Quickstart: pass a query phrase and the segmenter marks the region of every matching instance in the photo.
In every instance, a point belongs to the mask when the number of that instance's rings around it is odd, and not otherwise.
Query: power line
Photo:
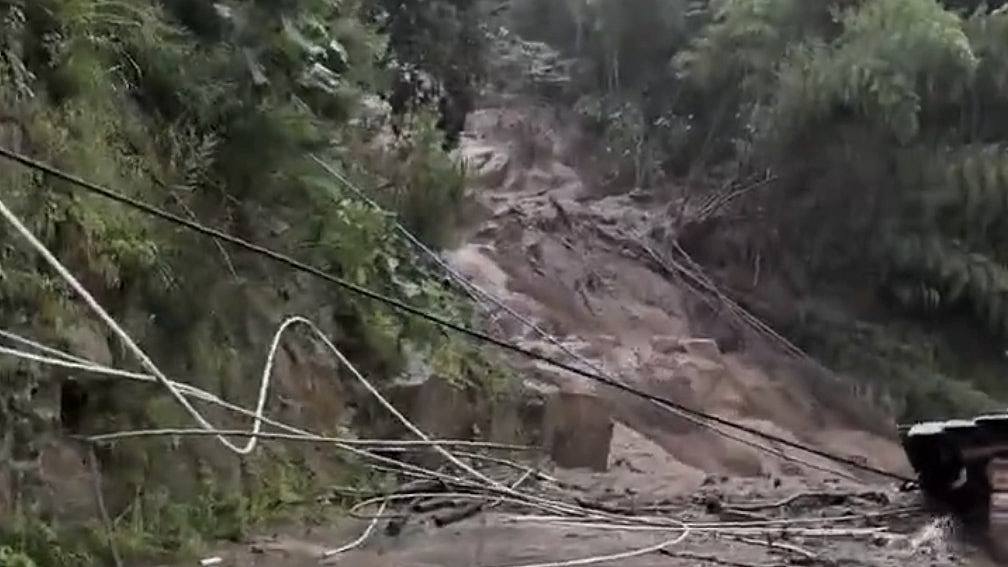
[[[4,147],[0,147],[0,155],[25,167],[47,174],[85,190],[153,216],[250,251],[339,286],[353,293],[382,303],[468,337],[555,367],[641,398],[667,406],[696,417],[841,464],[901,482],[913,482],[910,478],[778,436],[714,415],[689,408],[670,399],[649,393],[600,374],[582,369],[453,322],[396,299],[351,282],[289,256],[145,203]]]
[[[426,255],[463,289],[466,295],[472,299],[491,316],[495,313],[490,305],[502,310],[557,348],[572,359],[594,372],[608,377],[614,380],[620,379],[619,375],[613,376],[542,328],[527,317],[519,313],[493,294],[467,279],[440,257],[440,255],[426,245],[398,220],[397,215],[386,210],[338,170],[316,155],[311,155],[312,159],[353,194],[378,212],[391,218],[396,229],[404,239]],[[858,480],[852,475],[790,455],[783,450],[763,444],[730,432],[708,421],[692,416],[661,403],[651,401],[653,405],[722,437],[753,449],[808,468],[850,480]]]

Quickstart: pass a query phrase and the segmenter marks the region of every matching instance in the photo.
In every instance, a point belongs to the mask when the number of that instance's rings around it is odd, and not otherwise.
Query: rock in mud
[[[685,352],[683,347],[681,338],[674,335],[659,335],[652,338],[652,347],[655,352],[665,355],[669,355],[675,353]]]
[[[690,355],[705,358],[712,361],[720,361],[722,356],[721,351],[716,341],[712,339],[700,338],[691,338],[681,340],[681,346],[684,351]]]
[[[586,393],[558,392],[549,398],[545,412],[543,429],[544,447],[558,466],[570,469],[584,468],[600,471],[607,471],[614,426],[607,403],[594,395]]]
[[[420,429],[434,438],[457,439],[470,438],[477,420],[472,403],[464,390],[437,376],[420,381],[397,383],[391,392],[390,400],[394,406],[400,409]]]

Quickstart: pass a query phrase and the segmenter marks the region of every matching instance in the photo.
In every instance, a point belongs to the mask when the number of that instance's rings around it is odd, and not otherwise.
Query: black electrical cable
[[[644,399],[664,405],[684,413],[841,464],[901,482],[913,482],[911,478],[865,464],[768,433],[730,420],[689,408],[664,397],[653,395],[602,375],[581,369],[450,321],[398,300],[350,282],[289,256],[174,214],[88,181],[50,165],[0,146],[0,155],[28,168],[44,173],[93,193],[194,231],[229,243],[266,257],[339,286],[354,293],[386,304],[397,309],[472,338],[547,364],[609,386]]]

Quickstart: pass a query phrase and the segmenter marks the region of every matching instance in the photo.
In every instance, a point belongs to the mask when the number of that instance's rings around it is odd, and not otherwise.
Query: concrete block
[[[561,467],[571,469],[584,468],[600,471],[607,471],[613,431],[613,422],[608,404],[593,394],[584,393],[558,392],[548,399],[544,416],[543,435],[544,447],[556,464]]]

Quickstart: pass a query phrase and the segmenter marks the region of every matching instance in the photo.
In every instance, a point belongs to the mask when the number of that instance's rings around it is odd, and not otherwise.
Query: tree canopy
[[[718,185],[760,176],[774,181],[738,202],[733,230],[746,230],[764,269],[786,272],[796,295],[815,295],[838,286],[878,294],[878,303],[926,324],[968,317],[973,329],[993,344],[1008,336],[1008,231],[1004,222],[1008,196],[1008,172],[1005,168],[1008,11],[1001,2],[917,0],[831,0],[817,3],[798,0],[635,0],[630,10],[625,2],[516,0],[512,15],[517,30],[555,46],[582,62],[580,80],[570,87],[588,118],[598,123],[608,145],[647,164],[637,167],[636,185],[662,186],[687,175],[687,187],[706,177]]]

